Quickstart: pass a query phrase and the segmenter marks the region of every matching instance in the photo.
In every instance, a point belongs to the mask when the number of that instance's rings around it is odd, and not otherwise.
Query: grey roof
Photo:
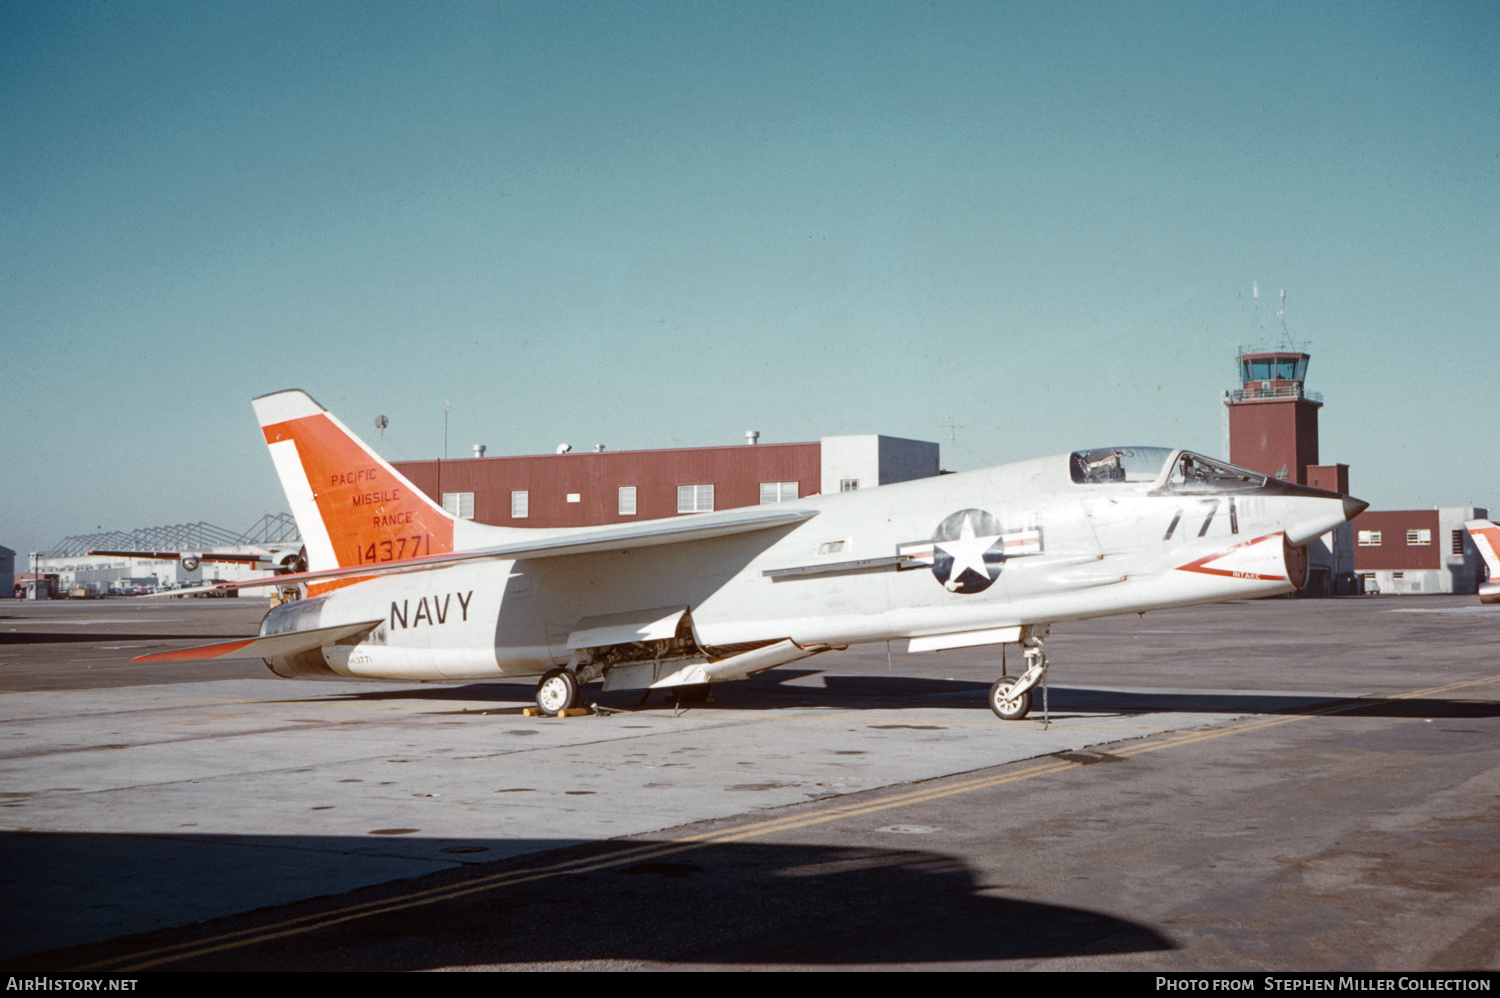
[[[265,514],[248,530],[239,533],[202,521],[191,523],[138,528],[129,532],[111,531],[65,537],[50,549],[38,554],[45,557],[77,557],[95,549],[124,550],[202,550],[243,545],[301,543],[301,536],[290,513]]]

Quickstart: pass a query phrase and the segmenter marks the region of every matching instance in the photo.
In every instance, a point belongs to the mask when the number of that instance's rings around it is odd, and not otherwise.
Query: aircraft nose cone
[[[1368,508],[1368,503],[1350,496],[1343,497],[1343,507],[1344,517],[1346,521],[1352,521],[1355,517]]]

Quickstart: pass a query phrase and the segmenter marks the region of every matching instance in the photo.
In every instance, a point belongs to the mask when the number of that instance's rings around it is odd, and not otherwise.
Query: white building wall
[[[938,475],[939,468],[939,447],[938,443],[873,434],[826,436],[821,438],[821,490],[824,495],[843,491],[845,482],[857,482],[857,488],[862,489]]]
[[[1480,507],[1447,507],[1438,509],[1439,525],[1439,537],[1434,540],[1441,545],[1443,567],[1440,573],[1440,583],[1447,587],[1440,591],[1470,594],[1477,592],[1483,569],[1483,560],[1464,526],[1466,520],[1488,518],[1488,510]],[[1460,549],[1456,554],[1455,547]]]
[[[1453,592],[1451,586],[1444,587],[1444,580],[1449,578],[1447,573],[1437,571],[1409,570],[1386,570],[1364,571],[1366,593],[1377,591],[1383,595],[1416,595]]]
[[[1307,543],[1306,548],[1310,578],[1316,570],[1321,570],[1327,581],[1327,594],[1345,594],[1339,587],[1339,579],[1343,575],[1346,585],[1354,570],[1354,532],[1351,524],[1347,523]]]

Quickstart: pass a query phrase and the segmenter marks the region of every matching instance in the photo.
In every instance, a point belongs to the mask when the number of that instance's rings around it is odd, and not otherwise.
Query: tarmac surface
[[[608,713],[568,719],[522,717],[535,681],[426,684],[277,679],[256,663],[130,665],[132,655],[254,634],[264,600],[0,602],[0,967],[21,971],[184,969],[697,969],[1500,970],[1500,609],[1457,596],[1251,601],[1062,625],[1049,637],[1050,689],[1024,722],[999,722],[985,706],[997,648],[914,655],[880,645],[827,654],[714,690],[718,702],[675,710],[659,696],[584,691]]]

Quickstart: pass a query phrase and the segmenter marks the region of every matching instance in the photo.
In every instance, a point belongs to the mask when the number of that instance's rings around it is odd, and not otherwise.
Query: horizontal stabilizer
[[[290,655],[315,649],[368,632],[384,622],[383,618],[376,620],[239,640],[217,644],[134,657],[131,662],[195,661],[242,659],[256,660]]]

